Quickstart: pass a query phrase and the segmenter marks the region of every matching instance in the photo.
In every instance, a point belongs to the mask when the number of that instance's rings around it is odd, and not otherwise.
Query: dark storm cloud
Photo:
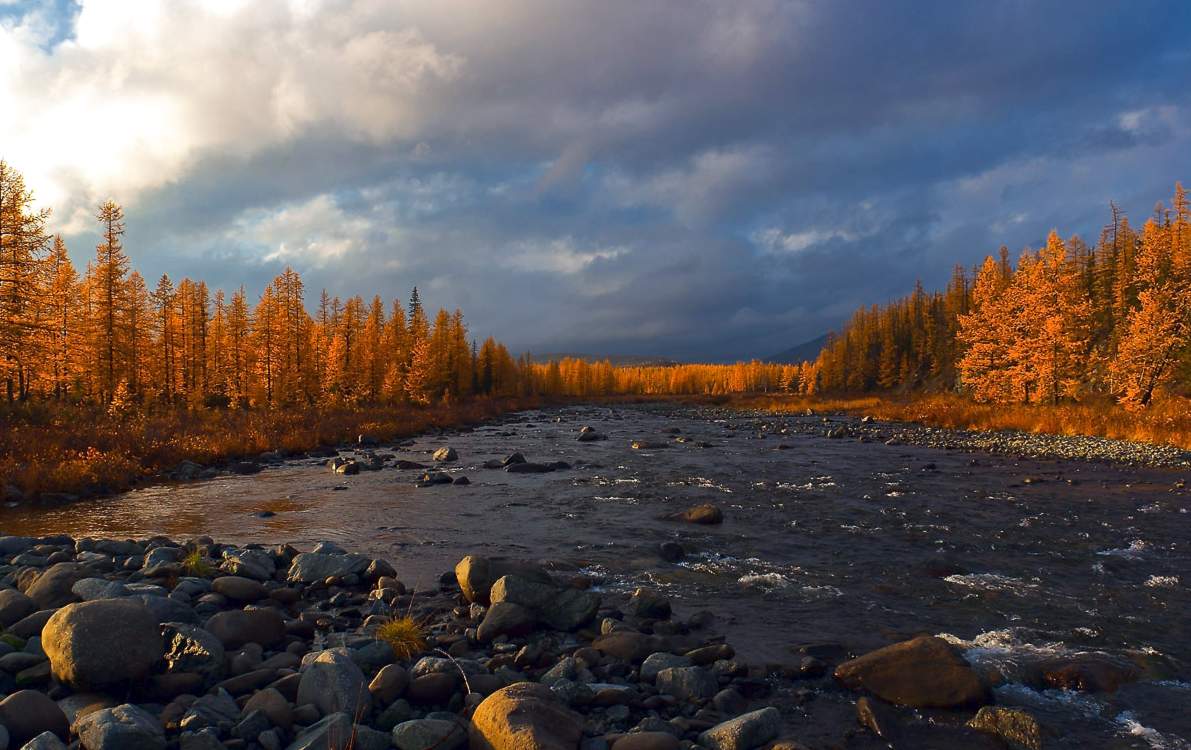
[[[971,264],[1004,242],[1016,252],[1052,229],[1095,235],[1110,197],[1141,217],[1191,171],[1188,88],[1191,5],[1154,2],[829,2],[387,3],[341,0],[322,8],[347,53],[305,73],[334,83],[286,98],[261,62],[269,102],[233,100],[238,113],[282,109],[295,124],[197,138],[174,176],[140,189],[129,210],[130,246],[146,276],[193,274],[225,288],[245,283],[254,292],[287,263],[304,272],[308,289],[402,297],[417,283],[432,305],[463,306],[477,335],[495,334],[518,349],[652,354],[711,359],[763,356],[840,324],[855,306],[902,295],[920,276],[929,287],[944,283],[954,262]],[[281,19],[262,14],[243,24],[259,35]],[[364,81],[335,76],[334,64],[369,71]],[[394,44],[404,52],[395,63],[382,56]],[[404,65],[424,72],[411,84]]]

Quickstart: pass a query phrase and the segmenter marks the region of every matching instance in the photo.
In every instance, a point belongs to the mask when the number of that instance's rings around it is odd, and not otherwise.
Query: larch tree
[[[50,240],[45,228],[49,215],[48,209],[33,209],[34,195],[26,186],[23,176],[4,161],[0,160],[0,371],[3,375],[8,401],[27,398],[29,390],[29,370],[36,356],[35,345],[38,338],[41,286],[41,262]]]
[[[79,279],[62,239],[59,234],[54,240],[48,263],[48,280],[45,297],[47,311],[44,330],[45,344],[43,348],[48,357],[51,383],[50,389],[55,400],[62,400],[74,391],[78,365],[79,332],[77,326],[81,313],[78,300],[79,292]]]
[[[113,200],[107,200],[98,207],[97,218],[101,226],[102,242],[97,246],[96,258],[92,267],[92,277],[94,285],[94,303],[96,362],[99,369],[100,399],[104,404],[110,402],[118,384],[126,377],[122,349],[126,343],[125,316],[127,308],[127,286],[129,263],[121,241],[125,231],[123,208]]]

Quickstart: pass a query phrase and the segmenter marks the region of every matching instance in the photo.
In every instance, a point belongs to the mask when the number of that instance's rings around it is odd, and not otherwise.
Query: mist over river
[[[387,459],[384,468],[347,477],[330,472],[321,457],[272,462],[258,474],[146,487],[117,496],[50,508],[23,505],[0,509],[0,528],[5,534],[140,537],[163,534],[179,540],[203,534],[228,542],[290,543],[303,548],[323,539],[389,559],[406,585],[429,588],[465,554],[551,561],[555,569],[585,574],[606,591],[650,586],[669,596],[681,614],[708,609],[743,659],[787,663],[799,644],[836,644],[855,654],[921,633],[945,634],[982,673],[998,675],[997,702],[1027,707],[1057,733],[1047,747],[1191,747],[1191,593],[1191,495],[1183,483],[1185,469],[1138,468],[1092,462],[1043,460],[822,436],[817,417],[728,415],[721,411],[644,407],[569,407],[524,413],[466,432],[430,436],[370,450]],[[1074,652],[1093,652],[1136,669],[1141,678],[1110,694],[1041,688],[1031,676],[1039,663]],[[826,717],[842,722],[855,696],[823,689],[790,701],[795,723],[804,719],[810,743]],[[415,487],[420,470],[392,468],[397,459],[431,464],[431,451],[449,445],[459,453],[445,468],[471,484]],[[511,473],[482,466],[518,450],[531,462],[566,461],[572,468],[541,474]],[[718,504],[726,518],[721,526],[698,526],[665,518],[700,502]],[[658,552],[665,542],[678,542],[686,556],[671,563]],[[594,427],[606,440],[578,442],[582,425]]]

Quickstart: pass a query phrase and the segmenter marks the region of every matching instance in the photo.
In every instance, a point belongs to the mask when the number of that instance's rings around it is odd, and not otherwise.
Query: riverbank
[[[1129,412],[1114,404],[1069,404],[1054,406],[1010,406],[977,404],[957,396],[924,396],[902,401],[871,397],[829,399],[769,394],[755,394],[691,400],[694,405],[711,405],[757,417],[767,415],[838,416],[872,420],[864,422],[846,421],[833,436],[847,436],[944,448],[984,451],[1039,458],[1098,460],[1150,466],[1186,466],[1191,458],[1191,404],[1185,399],[1170,399],[1142,413]]]
[[[232,467],[248,473],[261,453],[287,457],[346,443],[356,443],[361,435],[370,440],[390,441],[436,430],[474,425],[511,412],[538,406],[541,398],[487,398],[446,405],[288,410],[170,410],[162,412],[113,415],[99,408],[42,404],[6,408],[0,421],[0,501],[42,500],[52,502],[117,492],[163,477],[185,462],[211,467]]]
[[[601,592],[582,574],[540,563],[465,557],[430,590],[409,591],[390,563],[323,542],[305,553],[288,545],[235,547],[201,537],[182,543],[161,537],[138,540],[0,537],[0,622],[6,630],[0,640],[0,732],[7,747],[59,748],[76,737],[85,750],[251,747],[297,750],[383,749],[596,750],[797,750],[808,737],[832,737],[852,748],[882,747],[889,741],[920,747],[1041,748],[1045,729],[1029,711],[992,705],[996,675],[975,670],[955,646],[938,637],[915,637],[857,657],[840,643],[788,644],[788,658],[779,663],[747,664],[714,628],[716,616],[708,611],[678,611],[661,593],[641,587],[626,595]],[[1140,666],[1083,658],[1051,661],[1035,675],[1040,685],[1080,691],[1113,690],[1142,676]],[[813,701],[814,726],[801,707]]]

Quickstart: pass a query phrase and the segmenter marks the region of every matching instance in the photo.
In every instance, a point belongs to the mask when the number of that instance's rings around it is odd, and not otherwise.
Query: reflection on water
[[[919,632],[942,633],[971,649],[972,658],[1031,659],[1031,648],[1154,653],[1181,664],[1191,658],[1188,581],[1191,574],[1191,499],[1169,471],[1032,461],[817,437],[783,429],[800,418],[714,420],[656,409],[572,409],[526,414],[469,433],[419,439],[409,446],[378,451],[426,463],[432,450],[449,442],[461,455],[451,473],[468,475],[471,486],[413,487],[417,472],[388,469],[345,477],[330,473],[320,460],[300,460],[268,467],[262,473],[183,485],[147,487],[113,498],[48,509],[19,507],[0,510],[0,528],[10,534],[139,537],[160,533],[180,539],[201,534],[233,542],[312,544],[325,538],[390,559],[408,584],[428,587],[466,553],[548,559],[597,576],[600,588],[618,590],[649,584],[676,598],[680,612],[710,607],[746,658],[787,659],[792,643],[835,641],[859,651]],[[1150,697],[1126,709],[1095,697],[1050,695],[1012,684],[1003,690],[1005,700],[1093,711],[1121,747],[1151,747],[1148,738],[1191,736],[1191,728],[1161,713],[1162,699]],[[533,462],[568,461],[573,469],[549,474],[511,474],[481,467],[516,450]],[[727,520],[721,527],[686,526],[661,518],[666,514],[703,501],[724,507]],[[661,561],[656,548],[664,541],[679,541],[689,556],[677,565]],[[584,423],[610,438],[582,444],[575,438]],[[670,443],[668,450],[632,450],[635,439]],[[1161,695],[1187,695],[1151,681]]]

